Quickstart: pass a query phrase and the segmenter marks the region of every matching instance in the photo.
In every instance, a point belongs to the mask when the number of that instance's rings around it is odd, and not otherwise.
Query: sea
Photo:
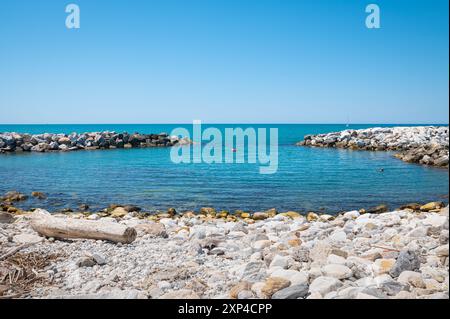
[[[41,207],[53,212],[68,208],[75,210],[81,204],[89,205],[91,211],[97,211],[113,204],[135,204],[148,213],[164,211],[172,207],[179,211],[197,210],[201,207],[213,207],[219,210],[262,211],[273,208],[282,211],[335,213],[385,204],[394,209],[406,203],[417,202],[421,203],[438,200],[448,202],[449,184],[448,170],[405,163],[393,157],[393,152],[377,152],[299,147],[294,144],[301,141],[305,135],[361,128],[399,126],[394,124],[389,125],[301,124],[222,124],[218,125],[203,125],[203,128],[216,127],[222,132],[227,128],[278,128],[278,168],[275,174],[260,174],[260,163],[173,163],[170,148],[125,149],[46,153],[0,154],[0,193],[14,190],[27,194],[37,190],[48,195],[46,200],[30,199],[17,205],[25,209]],[[192,124],[86,124],[80,125],[0,125],[0,132],[16,132],[33,134],[112,131],[135,133],[169,133],[176,128],[183,127],[192,133]]]

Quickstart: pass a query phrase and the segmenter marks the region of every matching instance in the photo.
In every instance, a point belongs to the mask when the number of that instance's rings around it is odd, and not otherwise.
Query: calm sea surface
[[[41,201],[32,199],[21,204],[23,208],[44,207],[52,211],[64,208],[76,208],[79,204],[86,203],[94,210],[103,208],[112,203],[135,204],[149,211],[162,210],[172,207],[182,210],[208,206],[230,210],[240,209],[253,211],[274,208],[283,210],[335,212],[373,206],[384,202],[394,208],[409,202],[425,202],[435,200],[448,201],[449,182],[448,170],[427,167],[405,163],[392,157],[392,153],[307,148],[294,146],[307,134],[324,133],[346,129],[345,125],[215,125],[222,130],[226,127],[276,127],[279,131],[279,171],[272,175],[259,175],[259,164],[173,164],[170,159],[170,149],[158,148],[57,153],[0,155],[0,194],[13,189],[27,194],[38,190],[48,194],[48,199]],[[0,125],[0,132],[53,133],[63,133],[113,130],[118,132],[167,133],[180,125]],[[354,129],[371,127],[383,125],[350,125]],[[191,131],[192,125],[181,125]]]

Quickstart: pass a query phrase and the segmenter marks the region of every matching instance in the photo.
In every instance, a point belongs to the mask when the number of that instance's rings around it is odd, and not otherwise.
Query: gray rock
[[[56,142],[51,142],[49,145],[49,149],[52,150],[58,150],[59,148],[59,144]]]
[[[399,282],[395,281],[391,280],[393,281],[388,281],[381,284],[380,286],[381,290],[389,296],[393,296],[397,295],[400,291],[409,291],[409,286]]]
[[[237,299],[251,299],[255,297],[253,293],[251,291],[247,290],[244,290],[240,292],[239,293],[237,297]]]
[[[381,289],[373,288],[368,287],[368,288],[363,289],[362,293],[365,294],[373,296],[380,299],[387,299],[387,296]]]
[[[292,256],[295,261],[302,262],[308,262],[310,258],[309,257],[309,250],[305,247],[301,246],[299,247],[295,247],[292,252]]]
[[[92,267],[96,265],[97,264],[95,260],[92,256],[87,256],[79,259],[76,263],[77,266],[81,268],[82,267]]]
[[[415,271],[419,269],[420,267],[420,259],[418,255],[415,251],[409,250],[405,250],[401,251],[394,265],[390,271],[390,275],[395,278],[399,276],[402,272],[406,270]]]
[[[299,285],[294,285],[284,289],[280,290],[273,295],[272,294],[272,299],[297,299],[306,297],[307,293],[308,293],[309,287],[307,284],[297,284]]]
[[[321,276],[317,278],[310,284],[309,291],[312,295],[312,293],[319,293],[323,296],[332,291],[336,290],[342,286],[342,283],[338,280],[332,277],[329,277]]]
[[[13,215],[5,212],[0,212],[0,224],[8,224],[13,223],[15,219]]]
[[[24,244],[34,244],[42,242],[44,239],[44,238],[37,235],[38,234],[33,234],[23,233],[21,234],[19,234],[13,237],[13,241],[17,243]]]
[[[107,264],[106,258],[102,255],[98,253],[94,253],[93,252],[92,257],[97,264],[101,266]]]
[[[212,255],[220,256],[225,254],[225,251],[223,249],[216,247],[209,251],[209,254]]]
[[[434,161],[434,165],[439,166],[448,166],[449,162],[449,157],[447,156],[443,156]]]
[[[264,279],[265,275],[261,273],[261,270],[265,268],[265,266],[263,262],[255,261],[257,262],[249,262],[245,267],[242,276],[242,280],[246,280],[250,282],[256,282],[261,280]]]
[[[248,234],[248,230],[246,226],[241,222],[237,223],[236,223],[231,230],[231,231],[238,232],[242,232],[246,234]]]

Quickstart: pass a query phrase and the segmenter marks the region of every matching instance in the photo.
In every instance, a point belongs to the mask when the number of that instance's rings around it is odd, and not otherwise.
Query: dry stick
[[[400,250],[394,248],[386,247],[381,246],[372,244],[371,247],[383,249],[389,251],[400,252]]]
[[[6,253],[4,255],[0,256],[0,261],[1,261],[13,255],[19,251],[30,246],[34,244],[35,243],[26,243],[12,249]]]

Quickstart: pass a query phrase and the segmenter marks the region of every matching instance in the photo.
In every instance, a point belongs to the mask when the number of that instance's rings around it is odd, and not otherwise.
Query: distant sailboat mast
[[[346,127],[349,127],[350,125],[349,115],[348,117],[347,115],[347,120]]]

